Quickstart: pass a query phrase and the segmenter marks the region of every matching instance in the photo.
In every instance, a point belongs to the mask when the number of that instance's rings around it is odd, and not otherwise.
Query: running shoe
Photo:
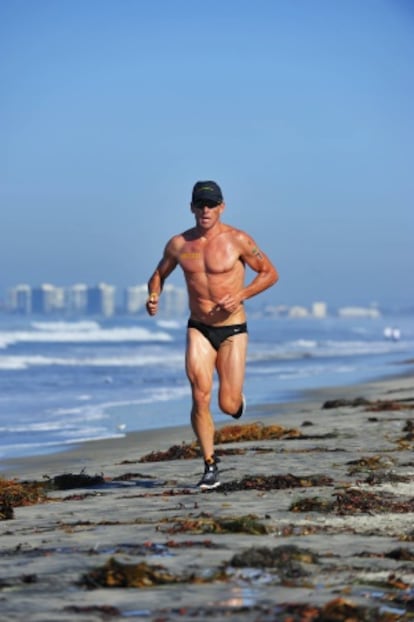
[[[241,418],[244,413],[246,409],[246,400],[244,394],[242,394],[242,402],[238,412],[231,416],[235,419],[237,419]]]
[[[205,470],[203,475],[201,479],[198,483],[198,487],[202,490],[214,489],[218,487],[220,483],[218,476],[218,468],[216,463],[209,464],[205,462]]]

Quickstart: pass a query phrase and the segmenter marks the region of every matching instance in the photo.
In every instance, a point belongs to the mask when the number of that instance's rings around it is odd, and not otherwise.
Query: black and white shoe
[[[241,405],[239,409],[236,414],[230,415],[235,419],[240,419],[244,413],[246,409],[246,400],[244,394],[242,394],[242,401]]]
[[[218,468],[216,463],[209,464],[205,462],[205,470],[203,475],[201,479],[197,485],[201,490],[205,490],[214,489],[221,485],[218,476]]]

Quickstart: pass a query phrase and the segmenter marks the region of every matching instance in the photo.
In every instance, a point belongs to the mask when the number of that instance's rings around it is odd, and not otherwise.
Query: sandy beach
[[[0,620],[60,621],[139,620],[165,621],[225,620],[246,622],[340,620],[412,620],[414,615],[414,383],[410,377],[398,377],[362,385],[310,392],[302,402],[250,408],[241,424],[221,424],[218,429],[224,434],[217,444],[222,486],[215,491],[201,492],[195,486],[203,468],[189,426],[126,435],[123,439],[86,443],[67,452],[2,462],[1,479],[21,484],[26,481],[47,484],[43,497],[30,506],[8,502],[4,493],[0,507]]]

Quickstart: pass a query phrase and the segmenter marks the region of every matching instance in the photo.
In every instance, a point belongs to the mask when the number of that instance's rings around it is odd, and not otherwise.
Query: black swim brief
[[[222,343],[222,342],[231,337],[238,334],[247,333],[247,323],[243,323],[223,326],[214,326],[208,325],[190,318],[188,321],[188,328],[195,328],[205,336],[215,350],[217,351]]]

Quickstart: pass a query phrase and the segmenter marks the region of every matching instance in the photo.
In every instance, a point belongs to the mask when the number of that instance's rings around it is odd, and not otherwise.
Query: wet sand
[[[0,608],[2,620],[58,621],[143,620],[161,621],[220,620],[265,622],[276,620],[410,620],[414,609],[414,459],[413,455],[414,385],[411,377],[400,377],[357,386],[308,392],[304,401],[290,404],[251,407],[240,424],[274,424],[296,431],[275,440],[263,439],[219,444],[222,488],[202,493],[195,486],[203,470],[200,458],[140,462],[142,456],[193,441],[190,426],[127,434],[125,438],[88,443],[63,453],[2,462],[1,477],[22,480],[40,480],[66,474],[101,475],[105,482],[91,487],[49,491],[46,502],[13,509],[14,518],[0,521]],[[351,405],[353,399],[362,396],[368,400],[394,401],[390,409],[368,410],[368,404]],[[332,408],[321,408],[326,401],[348,399]]]

